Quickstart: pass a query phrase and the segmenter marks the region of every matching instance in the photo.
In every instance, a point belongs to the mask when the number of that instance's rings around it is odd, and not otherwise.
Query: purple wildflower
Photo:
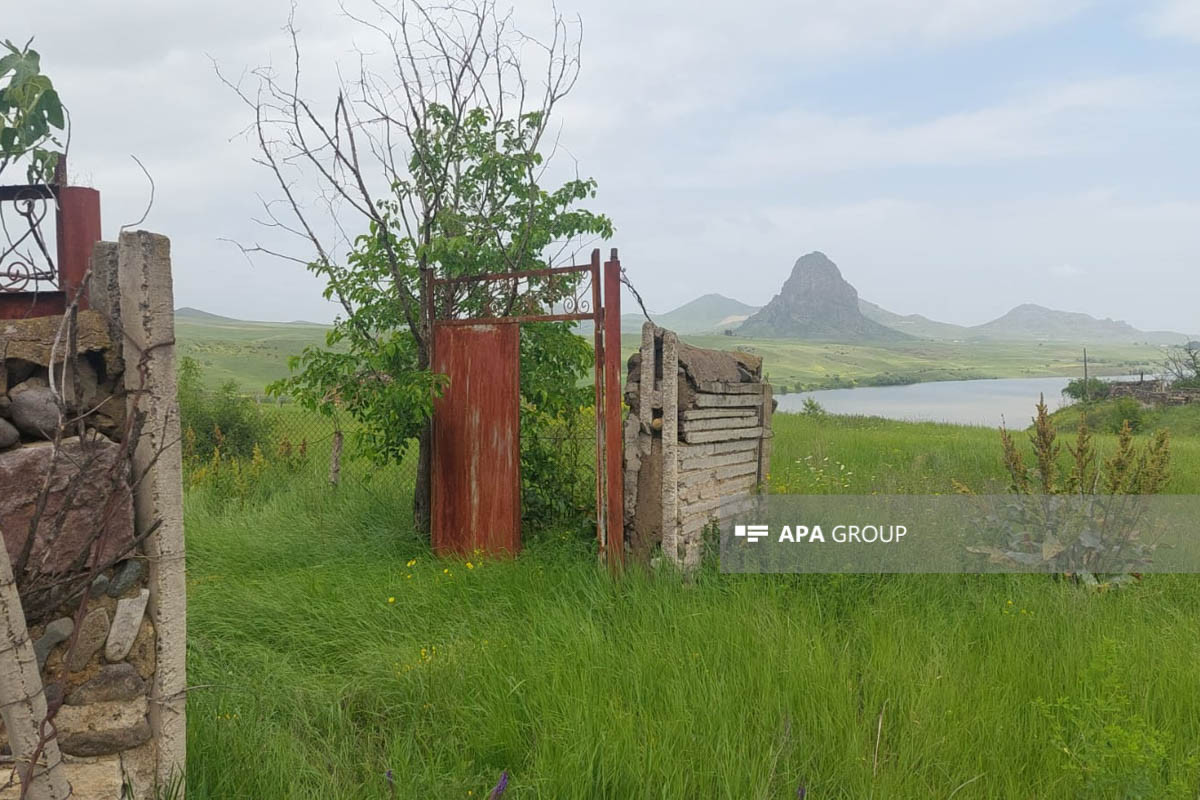
[[[805,784],[801,783],[798,788],[796,796],[798,800],[804,800],[807,794]]]
[[[499,781],[488,796],[487,800],[500,800],[507,789],[509,777],[507,770],[504,770],[501,775]]]

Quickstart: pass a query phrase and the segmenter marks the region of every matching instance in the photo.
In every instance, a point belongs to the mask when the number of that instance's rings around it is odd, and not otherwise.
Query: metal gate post
[[[621,357],[620,337],[621,333],[620,276],[621,269],[617,250],[613,247],[609,261],[604,264],[604,325],[605,329],[604,356],[604,423],[606,470],[606,496],[607,558],[610,569],[615,571],[622,567],[624,558],[624,499],[623,482],[620,367]]]
[[[604,335],[603,310],[601,288],[601,251],[597,248],[592,251],[590,265],[594,343],[594,384],[595,448],[594,461],[597,525],[597,539],[598,555],[605,556],[607,548],[606,543],[605,511],[606,507],[605,486],[606,463],[605,459],[604,412]]]

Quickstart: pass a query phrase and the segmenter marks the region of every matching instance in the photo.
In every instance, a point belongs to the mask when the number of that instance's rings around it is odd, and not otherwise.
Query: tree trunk
[[[413,508],[413,518],[418,531],[428,535],[431,531],[431,491],[432,421],[428,420],[423,426],[418,439],[418,449],[417,470],[414,487]]]
[[[340,482],[341,459],[344,439],[343,432],[339,429],[334,431],[331,451],[329,481],[332,486],[338,486]]]
[[[42,724],[47,719],[47,707],[38,665],[29,636],[22,606],[6,548],[0,535],[0,712],[7,730],[9,742],[24,791],[20,797],[30,800],[64,800],[70,795],[70,787],[61,765],[61,756],[56,738],[49,736],[45,742],[41,742]]]

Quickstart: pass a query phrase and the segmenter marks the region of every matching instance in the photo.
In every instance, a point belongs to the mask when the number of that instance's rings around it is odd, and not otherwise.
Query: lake
[[[928,421],[994,427],[1006,422],[1011,429],[1025,428],[1030,424],[1039,395],[1043,394],[1051,412],[1063,406],[1062,389],[1073,379],[1065,377],[1045,377],[1041,378],[975,380],[934,382],[907,385],[826,390],[778,395],[778,410],[782,412],[800,412],[805,399],[811,397],[827,411],[834,414],[875,416],[904,421]]]

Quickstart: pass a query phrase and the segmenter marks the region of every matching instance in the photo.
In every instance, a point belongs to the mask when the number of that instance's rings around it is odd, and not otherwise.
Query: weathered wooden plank
[[[681,501],[686,501],[685,510],[690,510],[693,503],[714,498],[737,495],[752,489],[758,484],[756,471],[724,479],[711,479],[685,485],[681,483],[680,492]]]
[[[746,408],[711,408],[707,409],[690,409],[682,412],[681,416],[683,420],[687,421],[703,419],[728,418],[732,419],[741,418],[748,418],[757,419],[759,412]]]
[[[711,521],[717,520],[721,513],[728,514],[736,513],[753,508],[756,500],[755,495],[750,489],[733,495],[701,501],[689,505],[679,524],[680,529],[691,531],[702,529]]]
[[[692,432],[718,430],[734,430],[760,426],[757,417],[751,416],[746,418],[726,419],[700,420],[685,421],[681,427],[684,433]]]
[[[722,394],[761,394],[763,384],[755,382],[698,381],[697,386],[698,391]]]
[[[758,455],[754,449],[747,449],[730,453],[720,454],[690,456],[680,459],[680,471],[686,471],[709,469],[713,469],[730,465],[757,461]]]
[[[756,409],[760,407],[762,402],[761,394],[718,394],[698,393],[693,396],[693,405],[698,408],[735,408],[739,407]]]
[[[663,343],[661,395],[664,399],[662,423],[662,548],[664,555],[670,562],[678,564],[680,560],[678,529],[679,514],[678,487],[678,450],[679,446],[678,431],[678,344],[675,332],[665,331],[662,338]]]
[[[738,439],[755,440],[761,438],[762,428],[757,426],[752,428],[732,429],[727,429],[708,431],[699,431],[685,432],[683,436],[684,440],[691,443],[721,442]]]
[[[748,474],[757,474],[757,462],[753,460],[719,467],[680,472],[678,479],[679,485],[692,485],[709,480],[722,480]]]
[[[757,450],[758,446],[757,440],[749,439],[743,439],[721,442],[713,442],[693,444],[689,443],[681,443],[679,449],[680,457],[691,457],[716,455],[747,450]]]

